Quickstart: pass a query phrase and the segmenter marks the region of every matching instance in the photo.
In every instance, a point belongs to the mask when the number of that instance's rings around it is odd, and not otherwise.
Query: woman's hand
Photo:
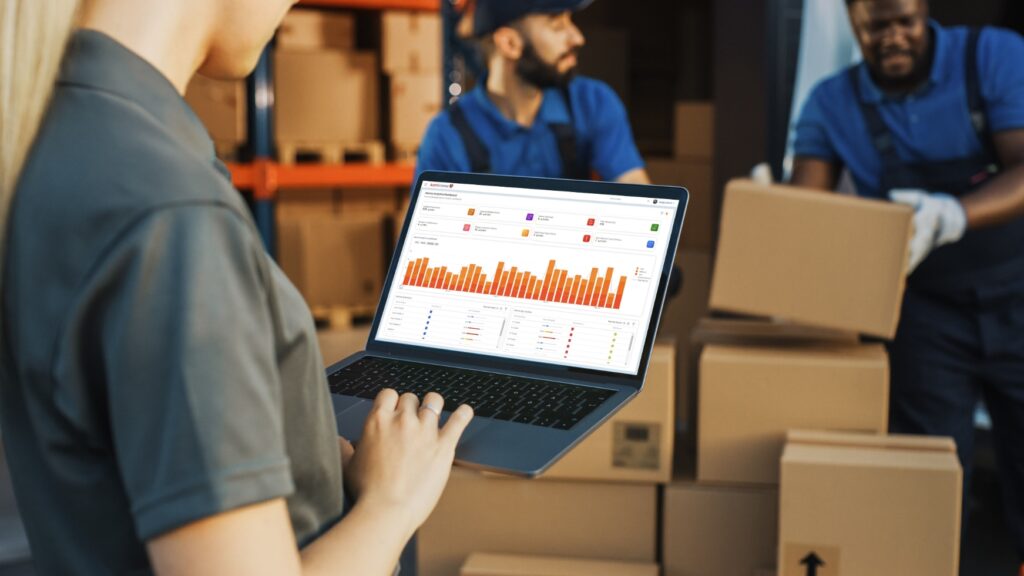
[[[448,481],[457,443],[474,415],[471,407],[463,405],[453,412],[444,427],[439,429],[439,419],[445,402],[438,393],[428,393],[422,404],[415,395],[406,393],[400,397],[394,390],[386,389],[379,394],[367,419],[359,446],[352,456],[345,474],[350,489],[358,499],[356,507],[374,507],[400,513],[406,520],[406,529],[410,537],[434,509]],[[343,459],[346,450],[342,444]]]

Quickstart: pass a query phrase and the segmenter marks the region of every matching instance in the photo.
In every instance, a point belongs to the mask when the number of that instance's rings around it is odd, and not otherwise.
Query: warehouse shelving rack
[[[414,167],[408,164],[393,164],[373,165],[356,163],[339,165],[311,164],[281,165],[276,161],[273,122],[273,82],[272,47],[268,47],[261,56],[257,66],[246,82],[249,161],[228,164],[235,187],[251,192],[251,204],[255,220],[265,246],[272,255],[276,253],[275,230],[275,206],[278,189],[283,188],[352,187],[389,189],[412,186]],[[443,101],[450,101],[449,94],[459,95],[461,89],[450,86],[459,83],[460,74],[457,70],[454,28],[458,18],[457,7],[465,0],[301,0],[298,6],[366,10],[404,10],[441,12],[444,20],[444,75],[449,80],[442,82],[445,93]]]

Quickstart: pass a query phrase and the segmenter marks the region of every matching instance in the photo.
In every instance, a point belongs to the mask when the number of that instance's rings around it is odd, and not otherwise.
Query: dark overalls
[[[992,417],[994,439],[1004,491],[1006,516],[1019,554],[1024,560],[1024,217],[1000,226],[968,231],[959,242],[936,248],[909,278],[897,335],[890,345],[892,380],[890,426],[891,432],[951,436],[956,440],[968,495],[973,452],[975,407],[983,399]],[[983,149],[979,155],[940,162],[908,163],[898,157],[891,133],[875,107],[858,100],[883,166],[879,189],[883,195],[900,187],[945,192],[959,197],[968,194],[997,174],[1000,169],[980,88],[977,66],[978,30],[969,35],[966,63],[967,96],[971,120]],[[860,94],[858,74],[850,73],[856,94]]]

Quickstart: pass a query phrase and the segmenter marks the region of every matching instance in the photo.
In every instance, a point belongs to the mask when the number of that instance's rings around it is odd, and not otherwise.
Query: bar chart
[[[505,261],[500,261],[489,275],[477,263],[450,269],[446,266],[431,266],[428,256],[408,260],[406,264],[402,285],[451,292],[471,293],[524,300],[548,302],[599,308],[620,309],[627,285],[627,275],[620,275],[616,284],[615,267],[607,267],[603,271],[595,266],[586,274],[574,274],[567,269],[559,268],[556,260],[550,260],[543,276],[516,266],[506,267]]]

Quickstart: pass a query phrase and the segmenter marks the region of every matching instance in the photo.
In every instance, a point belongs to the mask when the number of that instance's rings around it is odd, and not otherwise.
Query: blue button
[[[655,245],[655,241],[651,240],[650,239],[647,243],[647,248],[653,248]]]

